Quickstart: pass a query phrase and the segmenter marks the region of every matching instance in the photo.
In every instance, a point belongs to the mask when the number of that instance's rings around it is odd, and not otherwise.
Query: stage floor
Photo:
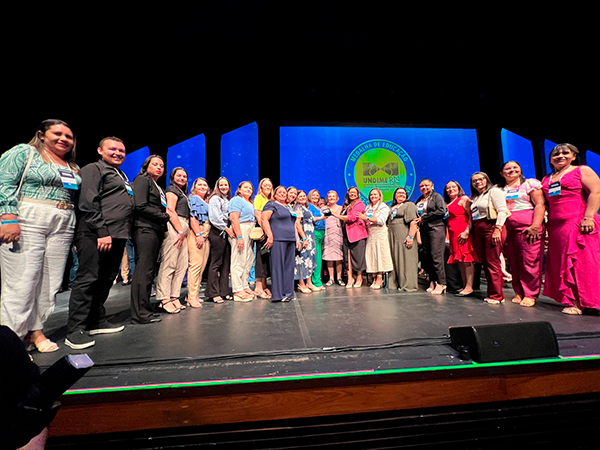
[[[463,361],[449,343],[447,327],[543,321],[550,322],[557,333],[561,357],[596,355],[600,353],[600,322],[598,315],[570,316],[561,313],[562,306],[547,298],[541,298],[535,308],[527,308],[507,302],[501,305],[489,305],[483,301],[484,290],[478,296],[461,298],[449,293],[437,297],[426,292],[406,293],[385,290],[374,291],[365,286],[359,289],[348,289],[335,285],[322,292],[309,294],[298,293],[294,302],[274,303],[259,298],[247,303],[227,301],[221,305],[206,301],[201,309],[188,308],[177,315],[161,314],[162,322],[148,325],[129,325],[129,286],[114,285],[106,305],[111,322],[127,325],[125,331],[116,334],[95,336],[96,346],[76,352],[65,345],[68,300],[70,292],[58,293],[56,309],[46,325],[47,335],[59,344],[61,350],[48,354],[32,353],[35,361],[42,369],[69,353],[87,353],[95,363],[94,368],[75,385],[72,389],[97,389],[225,380],[229,381],[311,374],[369,372],[399,369],[432,369],[449,366],[472,365],[472,361]],[[505,289],[506,299],[512,298],[512,290]]]

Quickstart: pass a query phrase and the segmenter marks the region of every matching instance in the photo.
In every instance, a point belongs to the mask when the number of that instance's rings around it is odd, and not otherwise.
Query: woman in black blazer
[[[443,294],[446,290],[446,278],[444,260],[445,242],[446,232],[444,220],[447,210],[444,200],[441,195],[434,191],[434,186],[432,181],[428,179],[423,179],[419,184],[419,188],[422,194],[416,201],[419,217],[418,222],[420,230],[424,260],[422,265],[424,269],[429,275],[430,285],[427,291],[433,294]]]
[[[135,252],[135,269],[131,285],[131,323],[143,324],[157,322],[161,319],[155,317],[150,301],[153,280],[155,276],[158,254],[162,243],[169,219],[166,209],[166,196],[156,182],[164,173],[164,161],[160,156],[152,155],[145,160],[138,175],[133,182],[135,210],[133,225],[133,240]]]

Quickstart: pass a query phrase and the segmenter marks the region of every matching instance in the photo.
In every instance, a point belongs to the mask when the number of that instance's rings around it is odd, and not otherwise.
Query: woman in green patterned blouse
[[[27,144],[19,144],[3,154],[0,163],[0,259],[2,279],[2,301],[0,307],[0,322],[9,327],[23,340],[30,349],[36,348],[41,352],[57,351],[58,346],[43,334],[43,325],[54,309],[54,296],[60,287],[68,254],[71,248],[75,222],[75,207],[76,195],[80,182],[79,169],[75,164],[75,137],[69,125],[59,120],[46,120],[41,124],[32,140]]]

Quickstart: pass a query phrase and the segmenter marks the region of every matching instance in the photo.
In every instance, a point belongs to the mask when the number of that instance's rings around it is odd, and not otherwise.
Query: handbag
[[[250,231],[249,236],[250,238],[254,240],[259,240],[264,236],[264,232],[262,228],[260,226],[256,226]]]
[[[488,201],[486,214],[488,219],[493,220],[497,219],[498,213],[497,215],[497,210],[494,205],[492,199],[491,193],[491,189],[490,188],[490,193],[488,196]],[[508,210],[507,216],[508,218],[511,214],[510,210]]]

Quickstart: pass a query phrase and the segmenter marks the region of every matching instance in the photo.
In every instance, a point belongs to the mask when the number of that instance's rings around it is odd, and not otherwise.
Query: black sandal
[[[165,304],[166,305],[170,303],[173,303],[173,300],[170,300],[166,302],[162,302],[162,301],[158,303],[158,308],[163,310],[163,312],[170,314],[176,314],[180,312],[181,311],[179,308],[175,308],[175,309],[176,310],[170,311],[165,308]]]

